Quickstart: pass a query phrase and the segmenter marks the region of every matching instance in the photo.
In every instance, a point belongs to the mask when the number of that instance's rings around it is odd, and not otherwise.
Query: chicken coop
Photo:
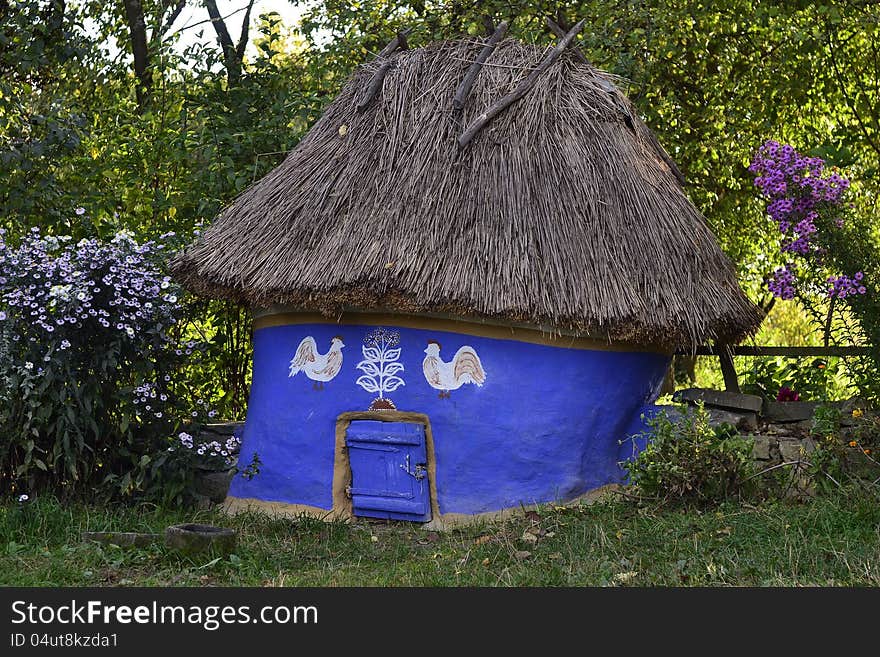
[[[283,161],[226,207],[207,230],[171,263],[175,277],[196,293],[243,303],[253,311],[253,376],[240,460],[246,464],[256,452],[262,464],[255,478],[234,477],[227,500],[230,508],[254,507],[329,517],[361,516],[438,523],[464,520],[549,501],[570,501],[623,478],[620,461],[633,453],[626,438],[642,430],[674,352],[703,344],[736,342],[757,329],[762,313],[740,291],[732,265],[720,250],[705,220],[684,194],[679,170],[610,75],[593,67],[573,45],[580,23],[547,49],[505,37],[503,23],[493,35],[409,48],[401,33],[376,57],[358,68],[317,122]]]

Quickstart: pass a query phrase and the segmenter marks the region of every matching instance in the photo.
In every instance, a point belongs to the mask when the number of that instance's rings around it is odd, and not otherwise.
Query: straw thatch
[[[476,38],[402,51],[360,66],[319,120],[283,163],[240,195],[172,265],[176,278],[199,294],[236,300],[257,308],[283,303],[332,315],[351,308],[442,314],[540,325],[607,338],[687,348],[710,341],[737,341],[757,328],[762,314],[740,291],[732,265],[718,247],[703,217],[686,198],[661,147],[608,77],[567,51],[540,77],[532,89],[480,131],[466,147],[459,149],[457,139],[483,111],[516,87],[542,59],[544,50],[509,39],[500,42],[477,76],[461,111],[453,110],[453,95],[485,42]],[[378,94],[364,105],[379,68],[386,67]]]

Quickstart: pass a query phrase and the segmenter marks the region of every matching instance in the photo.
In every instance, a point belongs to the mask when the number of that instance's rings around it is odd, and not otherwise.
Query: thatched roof
[[[177,278],[198,294],[235,300],[253,307],[287,304],[332,315],[349,308],[450,315],[541,325],[600,337],[685,348],[711,341],[737,341],[757,328],[762,314],[741,292],[731,263],[717,245],[704,218],[683,193],[673,164],[608,75],[583,62],[569,49],[537,79],[535,86],[460,149],[456,140],[484,110],[513,89],[540,62],[547,51],[511,39],[501,41],[478,74],[462,111],[452,109],[455,90],[486,42],[472,38],[398,52],[358,67],[339,95],[284,162],[234,200],[203,235],[171,264]],[[385,76],[377,96],[358,111],[381,67]]]

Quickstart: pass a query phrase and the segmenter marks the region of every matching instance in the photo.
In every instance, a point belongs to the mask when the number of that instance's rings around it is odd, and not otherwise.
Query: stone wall
[[[811,485],[806,473],[817,443],[812,433],[814,417],[818,402],[778,402],[764,400],[758,396],[694,388],[676,392],[673,398],[677,402],[692,405],[702,403],[710,418],[710,424],[717,426],[725,423],[735,426],[741,435],[754,438],[753,457],[758,472],[767,471],[767,475],[775,471],[778,476],[764,476],[762,483],[773,486],[784,480],[788,494],[809,494]],[[847,442],[854,432],[853,410],[862,406],[857,399],[826,403],[840,410],[840,438]]]

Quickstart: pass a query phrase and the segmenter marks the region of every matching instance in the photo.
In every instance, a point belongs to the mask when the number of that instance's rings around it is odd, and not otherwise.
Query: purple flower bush
[[[199,425],[214,415],[206,403],[192,403],[197,391],[190,390],[182,373],[204,345],[183,338],[187,311],[180,288],[162,270],[173,232],[141,244],[123,231],[108,242],[43,235],[35,228],[12,245],[0,231],[0,485],[0,492],[49,488],[71,492],[100,489],[112,494],[133,494],[180,498],[186,487],[186,465],[199,449],[181,449],[178,433],[197,434]],[[226,446],[224,458],[232,462],[235,450]]]
[[[826,251],[819,238],[817,222],[822,223],[822,218],[832,218],[829,228],[843,229],[845,192],[850,188],[850,181],[836,172],[828,172],[822,158],[802,156],[791,146],[770,140],[759,148],[748,170],[755,175],[754,183],[767,201],[767,213],[776,223],[782,235],[782,251],[820,264]],[[797,264],[790,263],[775,272],[768,284],[771,293],[778,298],[791,299],[795,296]],[[831,286],[827,291],[829,297],[843,297],[854,294],[864,294],[868,291],[864,284],[850,285],[854,281],[862,282],[864,276],[863,272],[855,272],[851,277],[845,274],[827,279]]]
[[[781,249],[787,264],[776,269],[767,279],[768,290],[779,300],[798,299],[829,341],[874,345],[868,359],[851,359],[846,365],[862,396],[880,399],[880,304],[875,285],[880,272],[880,255],[873,240],[871,218],[856,214],[851,182],[820,158],[803,155],[791,146],[770,139],[757,150],[749,167],[757,187],[766,203],[766,212],[780,231]]]

